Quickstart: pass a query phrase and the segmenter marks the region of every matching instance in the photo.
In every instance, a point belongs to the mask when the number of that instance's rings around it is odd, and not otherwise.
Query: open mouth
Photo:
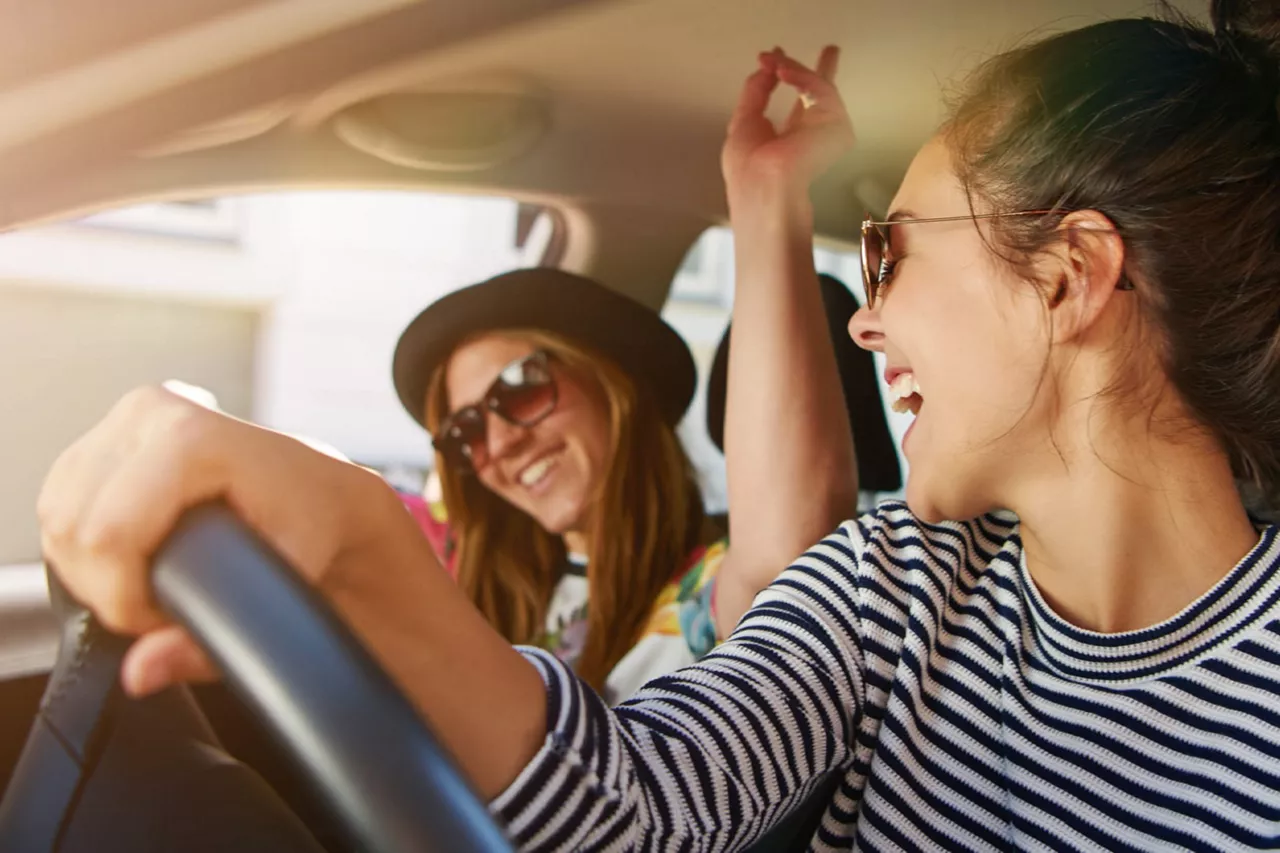
[[[906,371],[897,374],[889,385],[889,389],[892,411],[899,413],[911,412],[913,414],[918,414],[923,402],[919,386],[912,372]]]
[[[521,471],[518,477],[519,484],[527,488],[532,488],[540,484],[548,475],[556,463],[556,456],[551,453],[535,461]]]

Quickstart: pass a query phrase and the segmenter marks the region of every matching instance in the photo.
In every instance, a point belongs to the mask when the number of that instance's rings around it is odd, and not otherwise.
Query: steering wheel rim
[[[154,559],[152,582],[157,602],[175,621],[184,626],[217,664],[228,685],[292,754],[356,841],[368,851],[510,851],[510,845],[460,771],[399,689],[321,597],[224,505],[216,503],[195,508],[185,515]]]

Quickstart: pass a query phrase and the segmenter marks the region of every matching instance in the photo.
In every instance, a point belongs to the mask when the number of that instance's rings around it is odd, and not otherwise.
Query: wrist
[[[328,594],[361,588],[367,580],[364,576],[371,567],[386,566],[395,560],[392,554],[398,541],[414,531],[413,519],[394,489],[376,474],[353,464],[343,471],[341,480],[336,485],[343,496],[344,511],[341,517],[341,547],[332,565],[322,575],[319,586]]]
[[[755,181],[727,186],[726,196],[729,213],[736,231],[744,227],[761,226],[775,228],[780,225],[812,229],[813,209],[807,187],[798,187],[788,181]]]

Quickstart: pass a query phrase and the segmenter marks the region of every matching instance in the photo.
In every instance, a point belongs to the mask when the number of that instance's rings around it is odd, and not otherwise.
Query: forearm
[[[538,750],[545,735],[545,690],[538,672],[487,623],[440,566],[428,542],[413,529],[413,520],[396,501],[386,503],[391,526],[377,564],[341,566],[323,586],[331,601],[444,743],[483,796],[490,799],[506,787]],[[396,530],[403,516],[403,535]]]
[[[771,188],[758,182],[729,199],[735,238],[736,277],[732,341],[730,345],[725,438],[730,516],[730,552],[718,583],[716,610],[722,636],[735,624],[756,593],[810,545],[822,538],[856,510],[856,466],[850,427],[812,257],[812,211],[806,194],[785,188]]]

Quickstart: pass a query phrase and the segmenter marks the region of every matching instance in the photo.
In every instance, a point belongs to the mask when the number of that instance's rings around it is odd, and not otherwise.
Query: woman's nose
[[[857,345],[866,350],[878,352],[884,352],[884,335],[878,310],[863,306],[855,313],[848,324],[848,331],[851,338]]]
[[[520,446],[528,434],[528,428],[512,423],[492,412],[488,412],[486,428],[489,455],[491,459],[499,459],[507,455]]]

